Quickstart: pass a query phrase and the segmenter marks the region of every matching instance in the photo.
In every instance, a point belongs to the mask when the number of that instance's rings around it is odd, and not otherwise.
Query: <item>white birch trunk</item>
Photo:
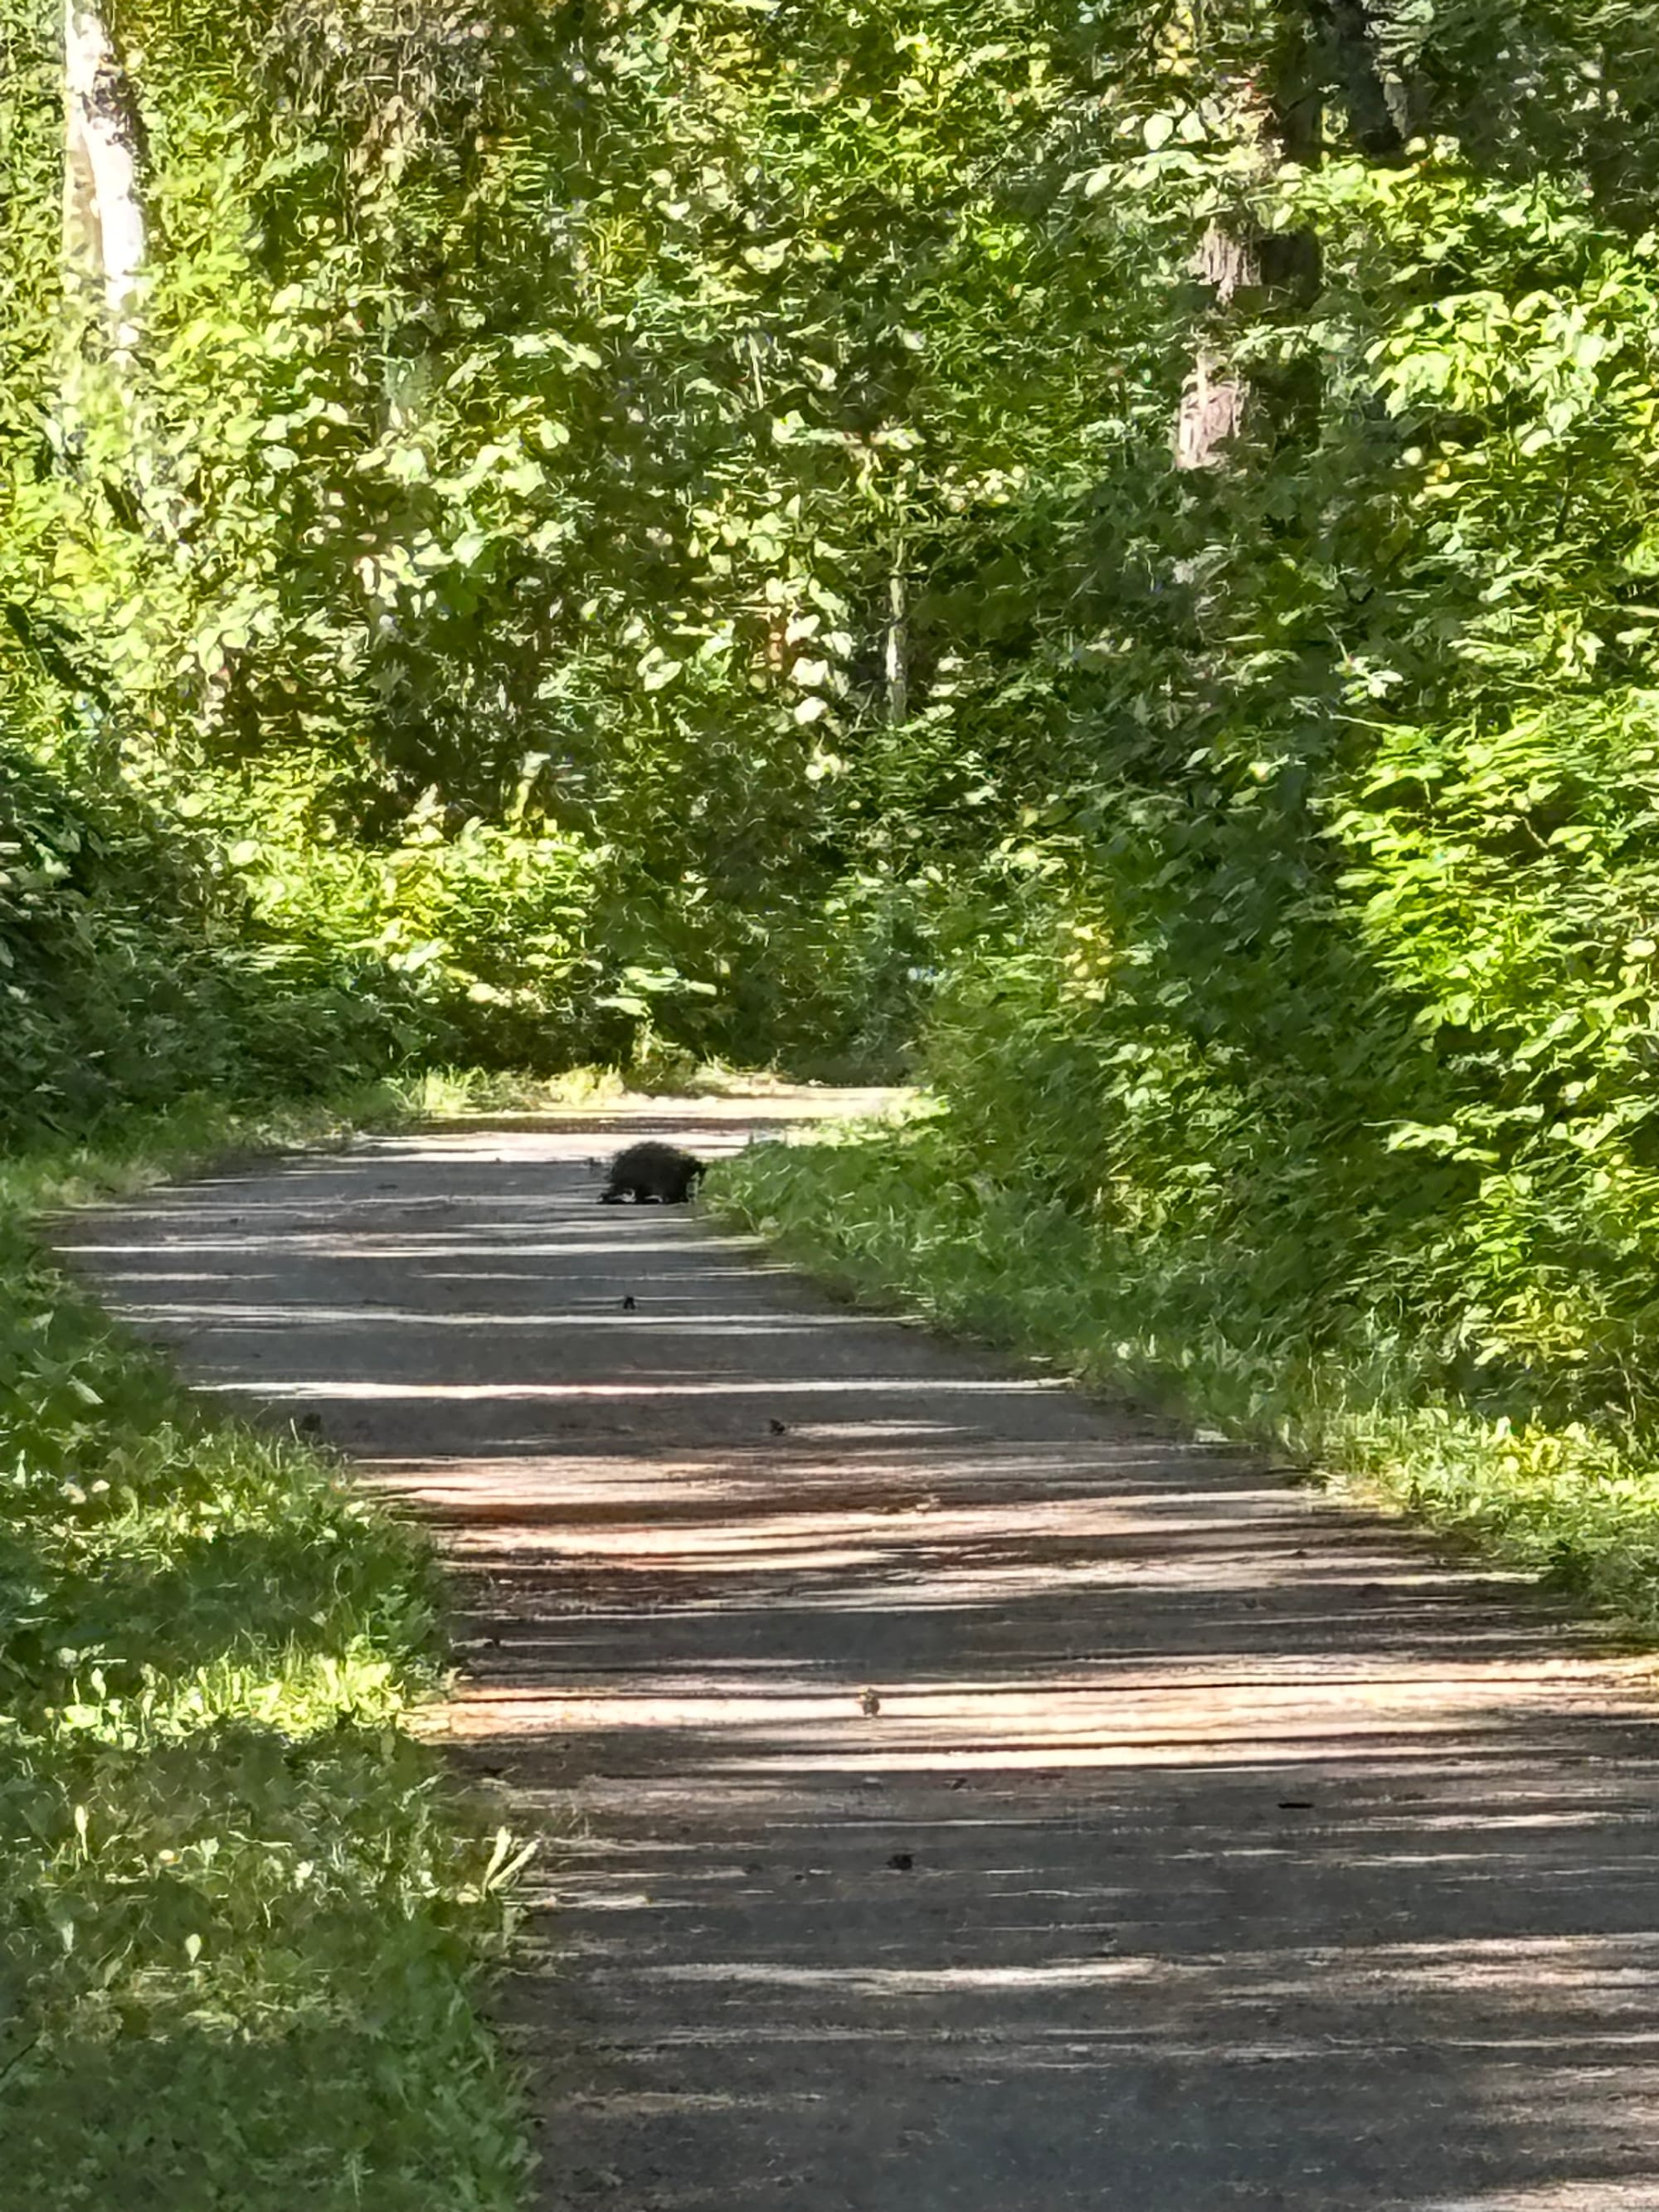
[[[896,569],[890,578],[890,611],[885,653],[885,679],[887,720],[891,726],[903,723],[908,714],[908,633],[906,584],[902,571]]]
[[[128,356],[137,341],[138,282],[145,250],[145,229],[139,186],[138,129],[130,88],[102,16],[92,0],[66,0],[64,32],[65,147],[64,204],[64,269],[66,290],[100,314],[115,356]]]

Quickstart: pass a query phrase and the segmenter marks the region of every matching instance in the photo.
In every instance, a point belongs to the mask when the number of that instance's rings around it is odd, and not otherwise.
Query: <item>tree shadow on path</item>
[[[523,1967],[503,2001],[545,2114],[545,2204],[702,2212],[787,2204],[808,2212],[1214,2212],[1240,2205],[1452,2212],[1591,2212],[1659,2204],[1659,1740],[1640,1674],[1517,1588],[1383,1523],[1326,1508],[1236,1457],[824,1298],[754,1248],[677,1210],[596,1207],[595,1138],[547,1127],[377,1142],[352,1158],[231,1179],[77,1226],[84,1262],[138,1321],[182,1343],[205,1387],[305,1419],[439,1524],[459,1581],[467,1674],[445,1723],[460,1764],[510,1790],[515,1821],[546,1831]]]

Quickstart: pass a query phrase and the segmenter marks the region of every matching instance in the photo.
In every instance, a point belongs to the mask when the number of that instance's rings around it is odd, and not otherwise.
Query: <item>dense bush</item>
[[[59,835],[80,847],[56,920],[108,974],[36,1016],[15,1071],[13,1119],[162,1090],[187,1060],[208,1080],[434,1053],[538,1064],[647,1055],[658,1042],[757,1059],[781,1047],[829,1066],[894,1042],[910,940],[852,848],[837,762],[817,731],[839,644],[813,684],[801,677],[873,562],[858,540],[861,470],[789,438],[787,401],[805,337],[751,239],[768,131],[793,133],[792,118],[723,110],[769,33],[739,21],[690,40],[648,9],[590,21],[526,8],[128,5],[107,12],[133,116],[149,251],[131,347],[113,348],[94,289],[60,287],[61,19],[38,0],[7,0],[0,204],[0,725],[15,811],[38,817],[40,770],[59,787]],[[698,247],[688,269],[661,163],[683,161],[681,117],[699,110]],[[40,883],[29,885],[31,952],[52,960]],[[179,873],[137,866],[149,834]],[[174,1037],[172,1017],[199,1006],[200,1036]],[[605,87],[610,126],[598,130],[587,83]],[[40,873],[38,818],[17,857]]]
[[[1650,1618],[1655,1321],[1659,666],[1650,495],[1659,454],[1654,139],[1659,49],[1640,11],[1376,7],[1356,46],[1357,13],[1239,5],[1168,17],[1156,39],[1139,9],[1096,10],[1093,32],[1042,49],[1096,94],[1085,109],[1055,100],[1050,137],[1006,149],[1000,259],[1011,313],[929,438],[954,456],[972,430],[997,497],[917,532],[916,621],[932,659],[903,732],[861,753],[943,980],[923,1042],[939,1115],[900,1139],[742,1171],[743,1203],[839,1267],[919,1292],[934,1310],[1394,1480],[1395,1490],[1500,1537],[1531,1564],[1593,1558],[1596,1587]],[[1181,469],[1170,450],[1202,384],[1231,386],[1240,428]],[[942,290],[916,318],[921,360],[945,361],[963,325]]]
[[[42,1127],[86,1127],[113,1107],[162,1105],[195,1090],[235,1095],[322,1092],[441,1046],[453,1031],[369,946],[356,948],[317,929],[300,933],[263,926],[206,841],[147,809],[120,785],[72,788],[32,761],[0,753],[0,990],[6,1000],[0,1140],[15,1140]]]
[[[1350,156],[1253,179],[1241,198],[1253,221],[1318,239],[1321,289],[1300,315],[1267,293],[1212,337],[1252,387],[1246,432],[1221,462],[1129,503],[1098,487],[1050,537],[1050,586],[1032,585],[1035,659],[1048,672],[1041,720],[984,690],[969,720],[1025,810],[959,903],[951,977],[933,1028],[930,1064],[964,1156],[1041,1201],[1055,1197],[1097,1225],[1170,1330],[1220,1331],[1270,1391],[1274,1364],[1305,1352],[1389,1364],[1396,1378],[1552,1413],[1626,1414],[1647,1389],[1656,1231],[1656,671],[1648,495],[1659,456],[1659,359],[1652,338],[1659,243],[1602,208],[1587,142],[1550,173],[1520,158],[1485,170],[1450,138],[1423,139],[1379,165]],[[1118,234],[1135,189],[1211,210],[1229,202],[1198,85],[1164,84],[1177,112],[1140,120],[1141,148],[1098,172]],[[1157,408],[1130,429],[1145,485],[1169,418]],[[1434,108],[1433,39],[1418,54],[1417,95]]]

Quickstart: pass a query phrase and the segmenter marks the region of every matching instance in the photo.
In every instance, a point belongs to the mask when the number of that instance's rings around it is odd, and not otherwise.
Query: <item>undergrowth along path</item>
[[[72,1224],[81,1264],[145,1331],[178,1345],[202,1387],[321,1433],[441,1528],[462,1597],[467,1674],[442,1722],[463,1769],[507,1792],[517,1826],[544,1832],[522,1969],[503,1999],[543,2112],[544,2206],[653,2212],[1214,2212],[1249,2204],[1301,2212],[1593,2212],[1658,2204],[1659,1737],[1643,1662],[1609,1656],[1518,1587],[1382,1522],[1332,1508],[1243,1459],[898,1323],[850,1311],[706,1218],[596,1204],[599,1157],[645,1128],[719,1150],[790,1110],[784,1098],[493,1123],[362,1142],[349,1154],[233,1174]]]

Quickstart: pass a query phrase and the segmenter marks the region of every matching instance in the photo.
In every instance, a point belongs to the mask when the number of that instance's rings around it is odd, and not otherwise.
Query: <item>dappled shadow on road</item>
[[[1659,2204],[1659,1739],[1635,1674],[1510,1584],[1364,1517],[1330,1512],[1234,1456],[833,1304],[678,1210],[605,1209],[580,1140],[522,1130],[380,1144],[359,1156],[222,1182],[78,1225],[74,1241],[140,1326],[183,1341],[205,1388],[316,1425],[441,1527],[460,1579],[465,1680],[446,1723],[458,1759],[549,1833],[532,1900],[532,1945],[507,2007],[545,2099],[549,2205],[895,2212],[1210,2212],[1240,2205],[1466,2212],[1591,2212]]]

